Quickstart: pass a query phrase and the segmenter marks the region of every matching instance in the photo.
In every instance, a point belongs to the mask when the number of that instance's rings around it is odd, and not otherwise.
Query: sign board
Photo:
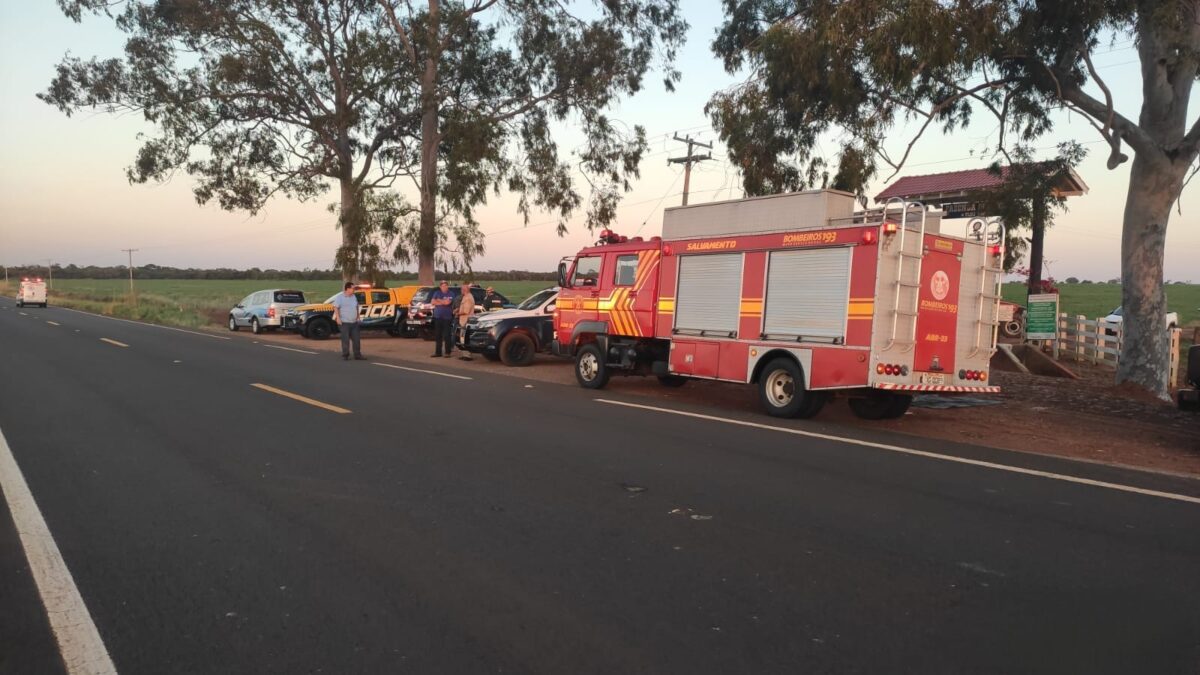
[[[953,202],[941,204],[941,208],[946,219],[950,219],[976,217],[982,213],[979,202]]]
[[[1057,319],[1059,311],[1059,295],[1055,293],[1049,294],[1032,294],[1028,296],[1026,316],[1027,321],[1026,332],[1026,339],[1033,340],[1055,340],[1057,336]]]

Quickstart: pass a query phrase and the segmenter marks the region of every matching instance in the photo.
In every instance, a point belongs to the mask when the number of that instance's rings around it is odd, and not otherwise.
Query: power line
[[[650,211],[645,219],[634,233],[635,237],[642,230],[649,220],[670,194],[675,185],[678,181],[681,174],[677,174],[675,179],[664,194],[658,201],[654,208]],[[686,197],[684,203],[686,206]]]

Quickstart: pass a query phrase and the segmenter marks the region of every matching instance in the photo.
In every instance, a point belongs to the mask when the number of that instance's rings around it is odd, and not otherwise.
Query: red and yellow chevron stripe
[[[635,297],[631,297],[631,293],[642,291],[648,281],[656,271],[661,257],[661,252],[657,250],[647,250],[638,252],[638,265],[634,285],[626,287],[618,287],[606,298],[600,299],[597,306],[598,311],[607,314],[614,333],[627,336],[641,336],[645,335],[634,311]]]

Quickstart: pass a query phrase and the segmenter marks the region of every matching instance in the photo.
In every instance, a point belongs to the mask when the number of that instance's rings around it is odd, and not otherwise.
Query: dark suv
[[[553,340],[553,320],[559,288],[549,288],[534,294],[515,308],[472,317],[468,320],[464,338],[464,348],[474,353],[480,353],[490,360],[499,360],[509,366],[526,366],[532,363],[537,353],[548,350]]]
[[[433,317],[433,306],[429,300],[436,287],[422,287],[413,296],[406,321],[409,331],[414,332],[425,340],[433,340],[434,336],[432,323]],[[471,285],[471,291],[476,303],[476,312],[482,312],[482,303],[486,293],[485,289],[478,285]],[[454,298],[454,306],[458,305],[458,297],[461,293],[461,285],[451,285],[448,291]],[[502,301],[502,306],[508,308],[514,305],[502,294],[496,293]]]

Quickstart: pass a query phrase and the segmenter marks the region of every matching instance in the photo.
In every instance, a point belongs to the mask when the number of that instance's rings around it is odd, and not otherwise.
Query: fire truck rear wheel
[[[824,396],[818,393],[805,390],[803,372],[798,363],[791,358],[781,357],[773,360],[764,367],[759,378],[759,389],[760,399],[767,413],[772,416],[789,418],[798,417],[810,417],[819,411],[824,402]]]
[[[578,382],[582,387],[590,389],[601,389],[607,384],[610,374],[602,353],[597,344],[586,344],[580,348],[576,358],[575,374]]]
[[[870,420],[877,420],[897,418],[901,416],[907,411],[912,399],[911,395],[904,395],[891,392],[876,390],[871,390],[864,395],[849,397],[849,405],[853,413],[860,418]]]

